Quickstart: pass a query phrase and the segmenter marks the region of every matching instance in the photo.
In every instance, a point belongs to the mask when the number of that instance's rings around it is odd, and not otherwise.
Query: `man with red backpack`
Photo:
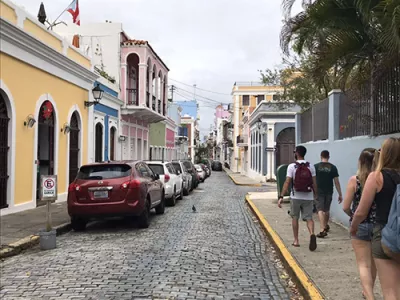
[[[278,205],[281,209],[282,205],[283,197],[287,192],[290,186],[292,186],[292,190],[290,194],[291,198],[291,205],[290,214],[292,218],[292,225],[294,237],[294,241],[292,245],[295,247],[299,247],[299,239],[298,237],[300,212],[302,216],[302,219],[306,221],[310,236],[310,240],[309,247],[310,251],[315,251],[317,247],[316,237],[314,233],[313,208],[314,202],[317,196],[317,191],[316,172],[315,167],[304,159],[307,151],[304,146],[297,146],[294,152],[295,156],[296,162],[289,165],[287,171],[287,177],[282,189],[281,194],[278,200]]]

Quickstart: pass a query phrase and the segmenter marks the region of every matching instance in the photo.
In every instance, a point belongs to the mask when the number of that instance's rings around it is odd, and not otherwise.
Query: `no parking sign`
[[[45,201],[52,201],[57,200],[57,194],[58,196],[57,187],[57,175],[43,175],[42,174],[41,179],[40,200]]]

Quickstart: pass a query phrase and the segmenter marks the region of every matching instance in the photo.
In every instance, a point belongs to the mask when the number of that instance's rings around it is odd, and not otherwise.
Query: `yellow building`
[[[236,82],[232,90],[233,100],[232,113],[233,111],[234,134],[233,138],[234,148],[234,155],[232,156],[231,169],[235,172],[240,172],[246,175],[248,168],[248,159],[249,155],[247,154],[249,143],[249,128],[244,125],[244,120],[248,119],[251,114],[256,108],[259,105],[264,101],[279,101],[279,95],[283,93],[283,88],[279,86],[267,86],[259,82]]]
[[[33,208],[41,204],[38,199],[39,175],[58,175],[58,201],[66,201],[69,183],[80,165],[87,162],[88,120],[93,108],[85,108],[85,101],[92,101],[93,84],[97,76],[92,70],[91,60],[79,50],[52,32],[25,11],[7,0],[0,0],[0,44],[0,201],[0,214],[2,215]]]

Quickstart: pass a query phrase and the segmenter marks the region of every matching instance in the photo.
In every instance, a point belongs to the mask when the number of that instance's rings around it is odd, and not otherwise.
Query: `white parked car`
[[[183,199],[183,191],[184,193],[182,174],[178,175],[171,162],[167,162],[157,161],[146,161],[147,164],[153,172],[159,175],[160,181],[164,184],[165,194],[165,198],[167,199],[167,203],[171,206],[175,206],[177,199]]]
[[[203,182],[204,182],[206,177],[206,173],[205,172],[201,166],[196,164],[195,167],[197,172],[199,176],[200,181]]]
[[[181,176],[183,180],[183,192],[184,196],[190,195],[189,194],[192,189],[192,176],[187,170],[183,163],[180,161],[172,161],[172,164],[175,170],[177,171],[177,175],[181,175]]]

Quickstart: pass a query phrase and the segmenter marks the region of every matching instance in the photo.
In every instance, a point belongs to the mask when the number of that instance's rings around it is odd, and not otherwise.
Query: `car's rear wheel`
[[[188,196],[189,195],[190,187],[189,187],[185,189],[183,189],[183,194],[184,196]]]
[[[168,205],[171,206],[175,206],[176,204],[176,187],[174,187],[174,190],[173,195],[168,201]]]
[[[155,208],[156,214],[164,214],[165,210],[165,194],[163,190],[162,194],[161,203]]]
[[[71,226],[74,231],[84,231],[86,229],[87,221],[85,219],[77,217],[71,217]]]
[[[138,218],[138,224],[139,228],[148,228],[150,224],[150,199],[148,198],[146,202],[146,206],[141,214]]]

